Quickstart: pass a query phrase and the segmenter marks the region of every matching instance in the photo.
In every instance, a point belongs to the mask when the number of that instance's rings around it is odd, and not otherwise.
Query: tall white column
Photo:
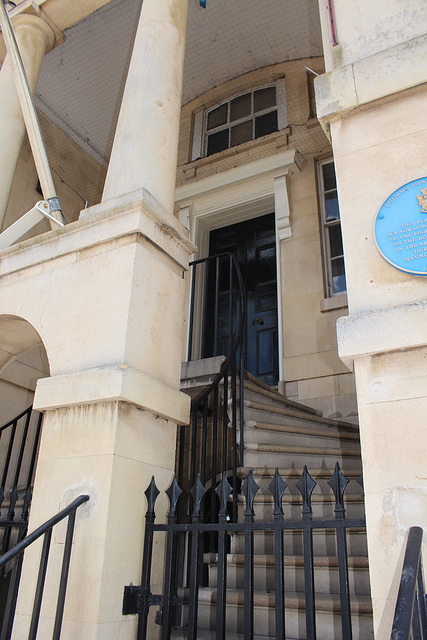
[[[144,0],[141,16],[136,35],[135,42],[103,194],[103,202],[143,187],[147,189],[170,213],[173,209],[176,171],[182,85],[186,23],[188,0]]]
[[[0,231],[3,230],[5,215],[20,152],[25,133],[25,126],[14,81],[11,61],[6,57],[0,71]],[[34,93],[45,53],[54,46],[55,38],[53,30],[39,17],[27,14],[21,14],[14,19],[13,26],[25,68],[31,92]]]
[[[13,281],[1,277],[8,270],[5,260],[0,263],[0,311],[29,319],[47,348],[51,377],[38,384],[34,406],[45,412],[29,527],[31,531],[79,493],[90,494],[90,503],[78,514],[61,639],[66,640],[133,640],[136,636],[136,617],[121,615],[124,585],[140,583],[145,508],[143,494],[153,474],[160,490],[167,489],[174,475],[177,424],[188,424],[190,399],[179,390],[185,314],[185,272],[195,247],[187,240],[187,231],[173,215],[172,206],[174,197],[187,0],[144,0],[142,16],[138,29],[103,201],[81,212],[79,221],[46,238],[50,248],[40,281],[31,269],[12,267],[33,295],[8,287]],[[37,549],[26,550],[12,639],[27,638],[34,591],[34,577],[38,560]],[[38,635],[44,638],[52,637],[56,581],[52,576],[46,587]],[[163,577],[164,537],[156,537],[152,566],[152,593],[161,593]],[[60,575],[62,544],[53,544],[49,565],[50,576]],[[157,522],[166,519],[167,501],[160,498],[156,506]],[[147,639],[159,637],[152,606]],[[30,244],[29,263],[36,258],[37,245]],[[9,253],[24,258],[22,247],[11,248]],[[49,292],[49,303],[41,292]]]

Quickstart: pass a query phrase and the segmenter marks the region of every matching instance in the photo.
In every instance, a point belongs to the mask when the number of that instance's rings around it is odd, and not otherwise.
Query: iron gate
[[[338,567],[342,638],[352,640],[352,632],[346,539],[346,529],[365,527],[365,518],[348,519],[345,512],[344,493],[349,482],[336,462],[335,470],[328,482],[335,498],[334,517],[327,520],[314,519],[312,512],[312,493],[316,483],[305,468],[296,486],[302,497],[301,519],[295,520],[285,519],[283,507],[283,495],[288,486],[277,470],[268,487],[272,496],[273,520],[266,522],[255,521],[254,498],[260,488],[250,471],[243,485],[244,507],[242,522],[231,522],[227,507],[233,490],[224,473],[215,491],[219,501],[217,523],[203,523],[203,505],[207,492],[199,476],[189,496],[191,515],[182,523],[178,517],[177,502],[185,497],[175,478],[167,493],[170,506],[166,524],[155,524],[155,505],[159,492],[153,478],[146,492],[148,504],[146,519],[141,587],[125,586],[123,614],[139,614],[137,640],[146,640],[149,609],[153,606],[159,607],[156,620],[162,627],[161,640],[169,640],[173,631],[179,627],[179,637],[196,640],[198,631],[199,594],[205,583],[203,573],[203,546],[205,536],[215,536],[217,540],[217,574],[215,635],[218,640],[226,639],[227,583],[227,554],[229,537],[240,533],[244,538],[244,564],[243,623],[241,631],[245,640],[253,639],[254,633],[254,532],[271,532],[274,542],[274,573],[275,637],[281,640],[285,638],[285,626],[284,531],[301,532],[303,544],[306,640],[316,640],[316,625],[315,586],[313,554],[313,531],[319,529],[335,531]],[[163,594],[153,594],[151,586],[151,569],[155,534],[166,532],[166,555]],[[357,481],[362,485],[361,476]]]

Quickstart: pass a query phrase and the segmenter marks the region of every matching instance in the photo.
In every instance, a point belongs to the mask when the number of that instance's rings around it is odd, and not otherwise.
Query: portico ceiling
[[[37,106],[90,154],[105,165],[108,161],[135,28],[142,0],[112,0],[108,4],[65,31],[66,42],[45,56],[36,96]],[[207,9],[201,9],[197,0],[190,0],[183,94],[184,104],[208,89],[245,72],[281,61],[321,55],[322,50],[317,0],[207,0]]]

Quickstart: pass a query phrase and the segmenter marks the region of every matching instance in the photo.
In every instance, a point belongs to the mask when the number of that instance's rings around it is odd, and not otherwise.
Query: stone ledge
[[[81,251],[114,240],[135,234],[140,234],[147,238],[150,242],[182,267],[188,268],[188,256],[197,249],[188,239],[188,231],[174,216],[166,212],[146,189],[140,189],[122,197],[100,203],[81,212],[80,219],[57,230],[48,232],[13,245],[0,252],[0,276],[2,276],[67,255],[76,254]]]
[[[345,113],[363,105],[424,83],[427,79],[425,66],[414,64],[414,60],[424,60],[427,56],[427,36],[421,36],[362,59],[351,64],[324,74],[315,79],[315,86],[317,113],[318,119],[326,131],[330,122],[338,120]]]
[[[322,299],[320,302],[320,309],[321,313],[334,310],[343,309],[348,307],[347,292],[342,294]]]
[[[410,349],[427,345],[427,302],[420,302],[378,311],[373,311],[341,317],[337,320],[338,353],[342,361],[352,370],[355,359],[370,356],[379,355],[389,352]]]
[[[190,397],[154,378],[142,372],[123,364],[91,369],[84,371],[46,378],[38,380],[34,401],[34,408],[41,411],[53,410],[78,405],[84,405],[118,401],[124,401],[179,424],[189,424]]]

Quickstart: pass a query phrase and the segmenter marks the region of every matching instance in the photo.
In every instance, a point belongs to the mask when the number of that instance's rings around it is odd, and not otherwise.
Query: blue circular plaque
[[[427,276],[427,176],[407,183],[392,193],[384,202],[379,210],[374,223],[374,237],[378,251],[385,260],[394,267],[405,272],[417,275]]]

